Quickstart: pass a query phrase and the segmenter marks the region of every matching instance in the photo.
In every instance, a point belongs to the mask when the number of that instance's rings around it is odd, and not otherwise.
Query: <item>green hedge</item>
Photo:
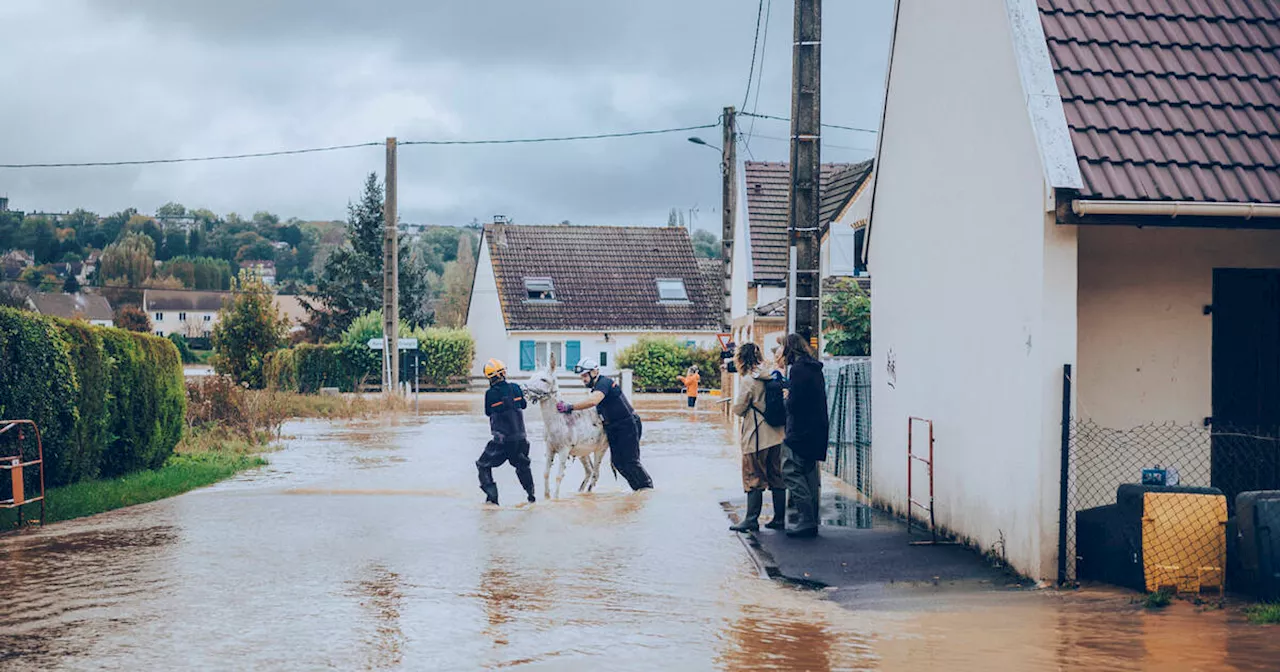
[[[302,345],[269,353],[264,361],[264,369],[267,385],[273,389],[313,394],[323,387],[336,387],[345,392],[355,391],[362,382],[381,380],[381,353],[362,344]],[[475,344],[469,333],[461,329],[414,329],[407,337],[419,338],[419,373],[423,387],[444,387],[468,377],[474,356]],[[408,367],[412,366],[412,355],[407,353]]]
[[[46,317],[0,307],[0,419],[33,419],[41,429],[46,461],[46,485],[51,487],[100,476],[110,476],[162,465],[182,436],[186,402],[182,370],[177,350],[168,340],[148,335]]]
[[[618,356],[618,367],[634,371],[634,387],[643,391],[673,391],[684,389],[677,379],[694,363],[699,367],[701,379],[700,387],[704,389],[718,389],[720,385],[720,348],[702,348],[686,346],[673,339],[660,339],[642,338],[634,345],[623,350]]]

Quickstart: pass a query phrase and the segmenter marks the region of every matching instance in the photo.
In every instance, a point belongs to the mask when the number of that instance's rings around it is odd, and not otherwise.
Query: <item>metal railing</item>
[[[871,471],[871,383],[869,359],[825,361],[824,373],[826,380],[829,417],[828,459],[822,464],[825,470],[852,486],[861,494],[868,498],[872,496]]]

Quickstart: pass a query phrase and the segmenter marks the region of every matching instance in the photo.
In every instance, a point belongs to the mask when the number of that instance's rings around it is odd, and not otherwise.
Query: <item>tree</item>
[[[63,284],[62,291],[69,294],[74,294],[79,292],[81,288],[80,284],[74,274],[68,274],[68,275]]]
[[[692,236],[692,241],[696,257],[710,259],[720,259],[722,256],[722,247],[720,239],[713,234],[705,230],[699,229],[694,232]]]
[[[159,207],[156,212],[157,217],[163,218],[170,217],[181,217],[187,214],[186,208],[181,204],[173,202],[169,202]]]
[[[288,319],[279,313],[274,305],[272,292],[256,275],[246,270],[240,273],[232,300],[222,308],[212,334],[214,370],[258,390],[264,386],[263,365],[267,354],[283,346],[288,328]]]
[[[29,292],[20,285],[15,283],[0,282],[0,306],[25,310],[29,308],[26,302]]]
[[[93,247],[101,249],[118,240],[129,222],[137,213],[136,209],[130,208],[110,215],[102,219],[92,239],[89,243]]]
[[[476,265],[469,236],[463,236],[459,242],[456,260],[447,264],[443,279],[443,294],[436,310],[436,316],[441,326],[452,328],[462,328],[465,324]]]
[[[126,233],[119,241],[108,246],[104,249],[101,259],[99,272],[105,284],[123,284],[129,287],[140,287],[154,272],[154,256],[155,248],[153,240],[149,237],[140,233]]]
[[[123,306],[116,311],[114,318],[114,326],[131,331],[146,333],[150,333],[153,329],[148,315],[142,311],[139,307],[133,306]]]
[[[336,338],[358,315],[380,309],[382,304],[382,284],[383,191],[375,173],[370,173],[365,180],[364,192],[357,203],[349,204],[345,243],[329,256],[317,281],[316,289],[304,303],[311,314],[313,325],[320,325],[325,338]],[[399,281],[401,316],[413,325],[427,324],[431,319],[426,307],[426,273],[419,258],[411,254],[406,237],[402,235],[399,242]]]
[[[163,249],[156,257],[161,261],[188,254],[188,238],[186,233],[182,228],[174,227],[168,230],[164,236],[164,245]]]
[[[842,278],[835,283],[833,290],[824,294],[822,303],[827,354],[838,356],[866,356],[870,355],[871,317],[870,298],[852,278]]]
[[[25,217],[18,234],[18,247],[22,249],[31,250],[38,264],[53,263],[60,254],[60,244],[54,224],[45,217]]]

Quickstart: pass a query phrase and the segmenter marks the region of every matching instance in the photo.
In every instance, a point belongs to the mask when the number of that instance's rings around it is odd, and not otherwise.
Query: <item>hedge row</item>
[[[313,394],[323,387],[335,387],[344,392],[356,391],[363,382],[378,382],[381,377],[381,353],[362,344],[335,344],[319,345],[303,344],[291,348],[278,350],[268,354],[264,364],[264,375],[269,388]],[[418,329],[411,334],[420,340],[418,357],[420,384],[424,387],[444,387],[467,378],[474,356],[474,341],[465,330],[443,329]],[[412,367],[412,353],[403,355]],[[406,368],[406,372],[412,373],[412,368]]]
[[[704,389],[718,389],[720,385],[720,349],[691,347],[682,344],[673,339],[656,339],[642,338],[634,345],[627,348],[619,354],[618,367],[633,370],[635,389],[642,391],[675,391],[684,388],[677,379],[693,364],[699,367],[701,380],[700,387]]]
[[[46,461],[46,485],[51,487],[100,476],[113,476],[137,470],[160,467],[182,437],[186,402],[182,370],[177,350],[168,340],[148,335],[53,318],[0,307],[0,419],[33,419],[41,430]]]

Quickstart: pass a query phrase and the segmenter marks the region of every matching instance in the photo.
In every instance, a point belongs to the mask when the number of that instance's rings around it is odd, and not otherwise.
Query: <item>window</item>
[[[155,330],[155,335],[159,337],[164,337],[164,334],[162,330]]]
[[[182,322],[186,321],[188,315],[184,312],[180,312],[178,315],[178,319],[181,323]]]
[[[162,312],[156,312],[154,317],[155,321],[163,321],[164,319],[164,313]]]
[[[526,297],[528,301],[556,301],[553,281],[551,278],[525,278]]]
[[[608,353],[603,351],[599,353],[598,363],[599,363],[601,367],[608,367]]]
[[[659,298],[659,302],[680,302],[687,301],[688,297],[683,279],[659,279],[657,282]]]
[[[202,337],[206,339],[210,338],[211,336],[211,332],[206,330],[202,332]]]
[[[557,368],[563,368],[565,364],[564,354],[562,349],[563,343],[557,341],[543,342],[536,342],[535,351],[536,365],[538,369],[544,367],[548,364],[550,355],[554,355],[557,363]]]
[[[211,321],[211,316],[207,314],[203,316],[203,321],[207,322]]]

